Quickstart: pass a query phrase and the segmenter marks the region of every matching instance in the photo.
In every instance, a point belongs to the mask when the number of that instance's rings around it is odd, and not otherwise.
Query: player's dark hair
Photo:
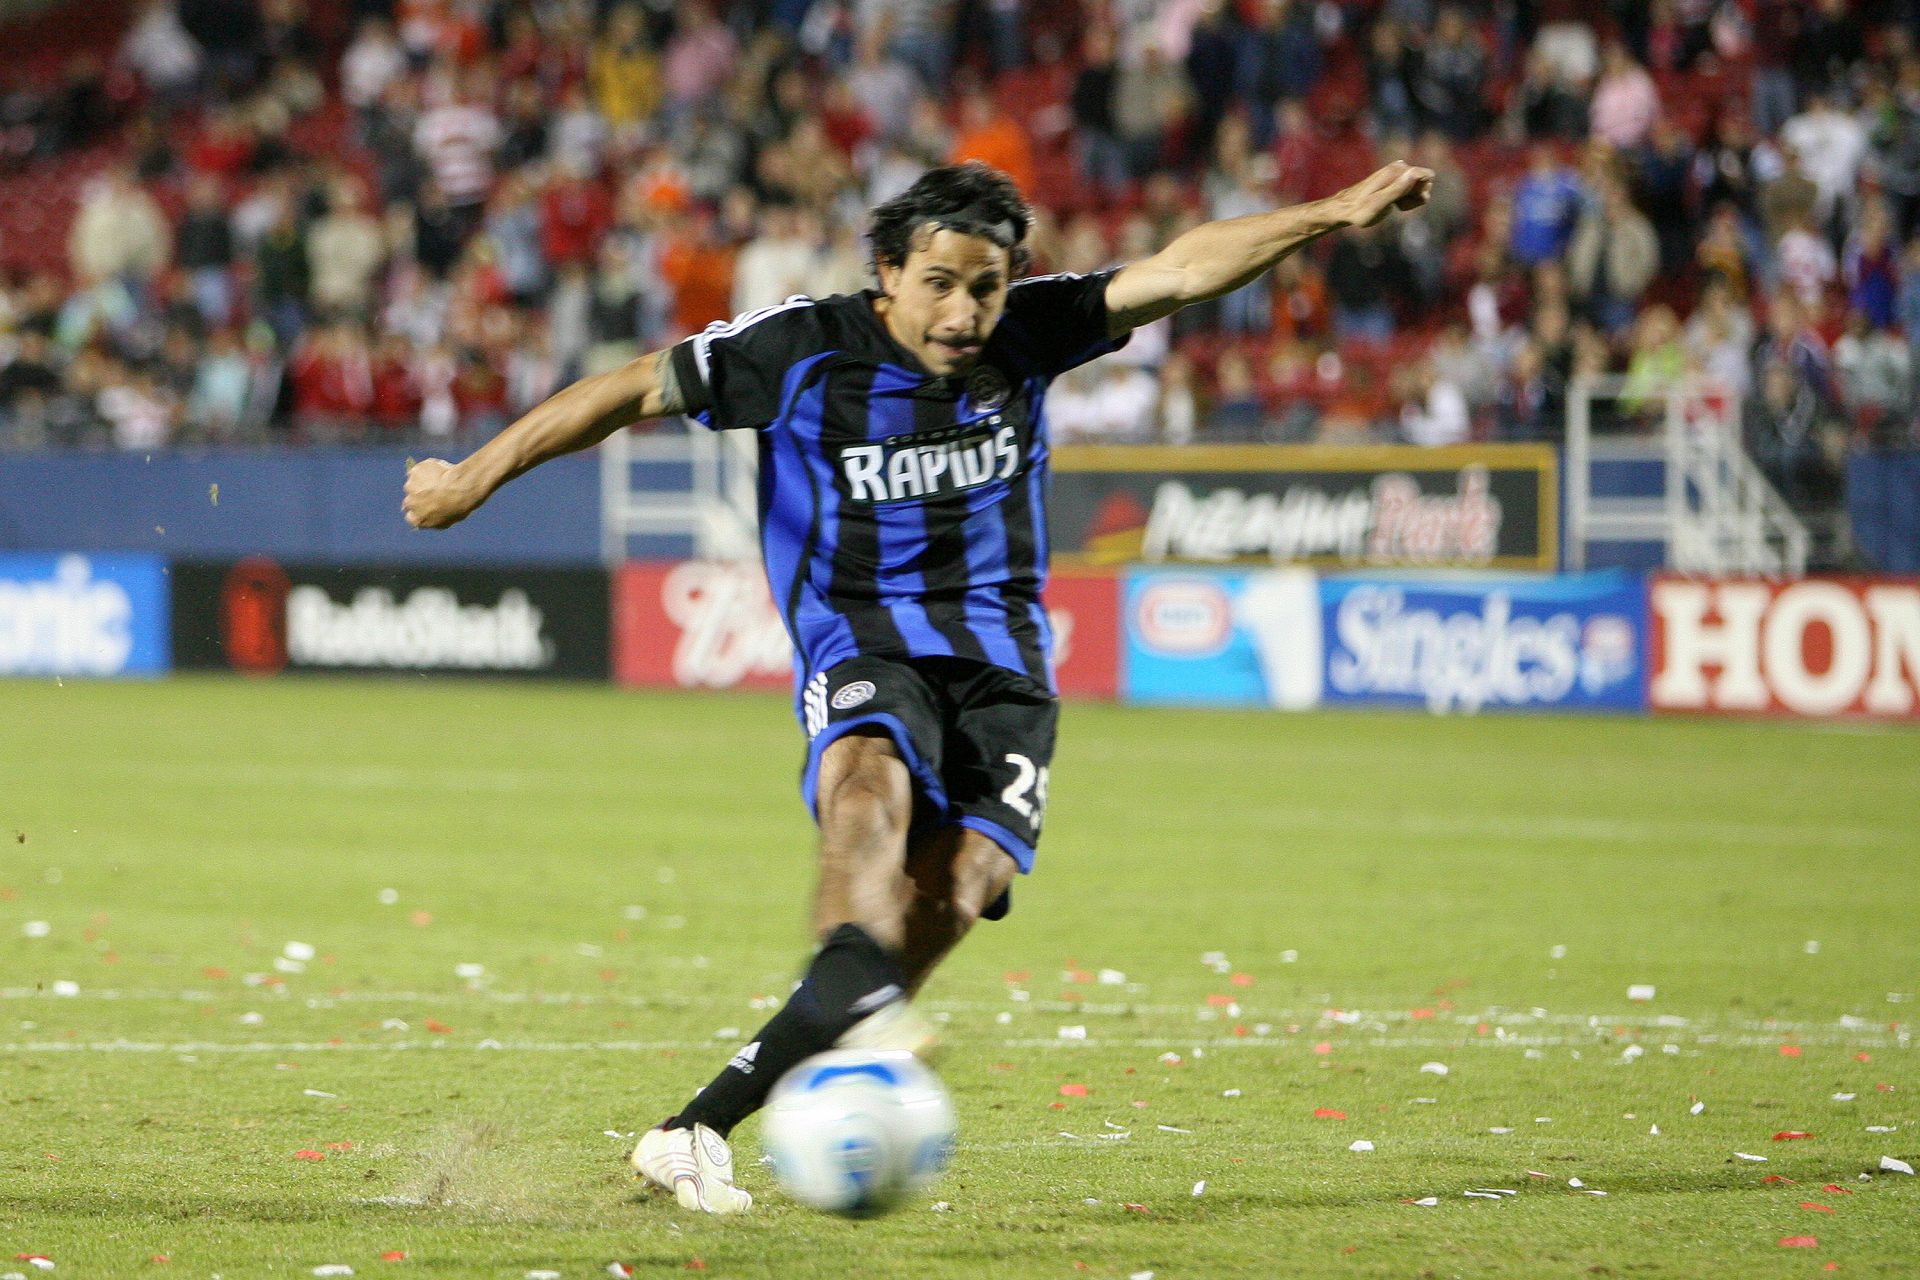
[[[1017,276],[1028,268],[1031,256],[1025,244],[1033,216],[1017,187],[1006,174],[977,160],[928,170],[906,191],[873,209],[869,235],[874,265],[903,266],[922,227],[930,225],[984,238],[1010,251],[1012,274]]]

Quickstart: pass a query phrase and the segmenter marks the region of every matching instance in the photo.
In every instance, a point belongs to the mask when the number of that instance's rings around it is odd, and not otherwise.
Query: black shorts
[[[891,736],[914,781],[916,830],[955,824],[981,832],[1002,847],[1025,874],[1032,871],[1044,818],[1049,768],[1055,742],[1059,701],[1044,685],[1008,669],[958,658],[880,658],[854,657],[814,676],[800,693],[799,710],[810,739],[802,779],[803,795],[817,819],[817,779],[821,756],[828,744],[857,729],[880,730]],[[988,911],[990,919],[1005,913],[1004,901]]]

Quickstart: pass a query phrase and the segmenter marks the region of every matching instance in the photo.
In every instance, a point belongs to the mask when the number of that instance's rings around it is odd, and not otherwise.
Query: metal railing
[[[632,537],[690,538],[695,558],[732,561],[757,559],[757,438],[748,432],[715,432],[696,425],[687,430],[618,431],[600,445],[603,561],[612,566],[628,558]]]
[[[1746,453],[1740,438],[1741,404],[1739,397],[1706,382],[1677,382],[1658,395],[1628,397],[1629,379],[1617,376],[1578,378],[1569,389],[1564,465],[1567,520],[1567,568],[1587,568],[1591,546],[1601,543],[1659,543],[1668,569],[1709,574],[1797,575],[1805,572],[1810,542],[1808,531]],[[1655,492],[1593,493],[1595,466],[1658,468],[1659,482]],[[1595,406],[1612,402],[1625,411],[1595,414]]]

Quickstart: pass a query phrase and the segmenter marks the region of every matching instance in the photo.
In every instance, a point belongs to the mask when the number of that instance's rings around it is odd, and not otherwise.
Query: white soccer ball
[[[948,1165],[956,1131],[951,1100],[937,1076],[910,1054],[896,1051],[834,1050],[807,1059],[783,1076],[773,1091],[763,1116],[762,1145],[781,1184],[796,1200],[816,1209],[856,1217],[882,1214],[930,1185]]]

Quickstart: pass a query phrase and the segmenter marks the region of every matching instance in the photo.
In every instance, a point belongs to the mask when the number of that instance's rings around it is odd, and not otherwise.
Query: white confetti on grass
[[[1739,1159],[1750,1162],[1768,1162],[1769,1158],[1764,1156],[1737,1151],[1733,1154]]]
[[[562,1280],[562,1273],[555,1270],[542,1270],[530,1270],[525,1276],[525,1280]]]
[[[351,1266],[344,1264],[327,1264],[313,1267],[311,1274],[317,1277],[344,1276],[351,1276],[355,1274]]]
[[[1878,1125],[1866,1126],[1866,1132],[1875,1133],[1888,1133],[1897,1132],[1898,1126]]]
[[[22,924],[22,933],[24,937],[32,939],[46,938],[51,932],[51,924],[46,921],[28,921]]]
[[[1420,1073],[1444,1076],[1449,1075],[1449,1069],[1446,1064],[1435,1061],[1430,1061],[1422,1065],[1419,1069]]]
[[[1178,1134],[1192,1134],[1192,1130],[1164,1124],[1156,1125],[1160,1131]]]
[[[1629,1001],[1638,1002],[1648,1002],[1655,999],[1657,988],[1652,984],[1633,984],[1628,987],[1627,997]]]
[[[1513,1128],[1508,1126],[1497,1126],[1489,1128],[1489,1132],[1493,1134],[1500,1135],[1509,1134],[1515,1131]]]
[[[312,1088],[307,1088],[302,1091],[305,1096],[327,1099],[333,1099],[339,1096],[335,1093]]]
[[[1201,1179],[1194,1184],[1191,1193],[1192,1197],[1199,1197],[1204,1194],[1207,1184],[1206,1179]]]
[[[50,989],[53,995],[60,997],[77,997],[80,993],[80,988],[77,982],[65,979],[53,981]]]
[[[475,962],[464,962],[455,965],[455,977],[467,980],[476,980],[485,977],[485,965]]]
[[[1416,1206],[1428,1207],[1438,1206],[1439,1201],[1437,1197],[1429,1196],[1412,1201]]]
[[[1695,1101],[1688,1110],[1691,1115],[1698,1115],[1704,1112],[1705,1108],[1704,1102],[1700,1101]]]
[[[1355,1141],[1350,1145],[1349,1150],[1353,1152],[1360,1153],[1371,1152],[1375,1150],[1375,1144],[1369,1140],[1361,1139]]]
[[[1915,1174],[1913,1166],[1907,1162],[1890,1156],[1882,1156],[1879,1167],[1882,1171],[1902,1173],[1911,1176]]]
[[[312,961],[316,955],[316,948],[308,943],[297,941],[289,941],[284,946],[283,953],[286,958],[303,963]]]

